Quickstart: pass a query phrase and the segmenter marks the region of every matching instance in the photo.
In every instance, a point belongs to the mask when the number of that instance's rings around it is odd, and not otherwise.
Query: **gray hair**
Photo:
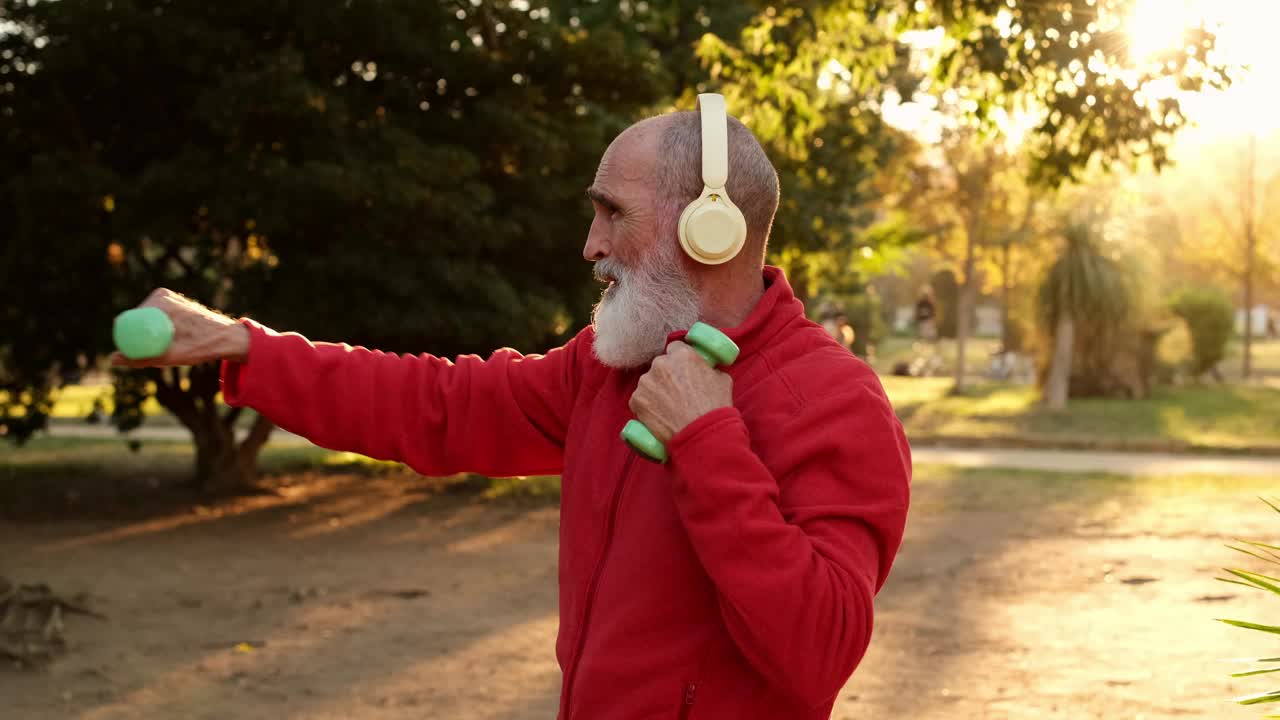
[[[772,223],[779,204],[779,182],[777,173],[754,134],[736,118],[728,117],[729,154],[729,175],[726,190],[731,200],[742,212],[747,224],[747,244],[743,252],[753,252],[762,261]],[[684,111],[668,115],[661,134],[657,174],[660,222],[673,233],[684,208],[701,194],[704,186],[701,175],[701,124],[699,112]]]

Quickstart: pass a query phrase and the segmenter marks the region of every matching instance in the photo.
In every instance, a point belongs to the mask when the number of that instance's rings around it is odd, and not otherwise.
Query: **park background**
[[[1280,4],[1269,0],[858,0],[780,3],[722,0],[336,1],[4,0],[0,15],[0,473],[0,716],[20,718],[548,718],[555,713],[560,677],[554,661],[557,478],[419,477],[401,466],[315,448],[219,401],[216,367],[126,373],[107,368],[112,319],[160,285],[280,329],[397,352],[488,353],[502,345],[537,353],[564,341],[585,323],[600,288],[578,257],[591,216],[583,192],[608,141],[630,123],[719,91],[764,144],[781,175],[783,199],[769,249],[818,322],[846,317],[854,351],[878,370],[916,451],[912,510],[899,562],[879,599],[873,648],[837,700],[834,718],[1247,718],[1263,714],[1231,699],[1270,692],[1267,664],[1222,660],[1274,657],[1274,634],[1225,625],[1217,617],[1273,624],[1280,613],[1266,569],[1279,520],[1266,504],[1280,460],[1280,122],[1274,110]],[[922,287],[937,298],[941,339],[921,344],[912,317]]]

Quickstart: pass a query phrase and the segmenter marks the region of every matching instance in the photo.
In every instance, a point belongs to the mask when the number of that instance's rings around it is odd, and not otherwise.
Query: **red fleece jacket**
[[[325,447],[405,462],[420,473],[437,476],[467,471],[496,476],[562,474],[559,564],[560,628],[555,650],[563,673],[560,720],[728,720],[829,718],[835,697],[862,658],[872,634],[873,598],[885,581],[902,538],[908,504],[911,463],[906,438],[874,373],[807,318],[779,269],[767,267],[765,295],[742,326],[725,331],[742,349],[732,368],[734,407],[709,412],[671,439],[668,465],[644,461],[618,438],[629,417],[628,400],[643,372],[606,369],[593,355],[591,329],[543,356],[499,350],[490,357],[399,356],[277,333],[246,320],[252,339],[246,362],[223,366],[224,393],[229,404],[251,406],[281,426]]]

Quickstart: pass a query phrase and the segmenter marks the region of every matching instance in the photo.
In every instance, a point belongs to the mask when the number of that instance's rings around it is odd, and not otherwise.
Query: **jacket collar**
[[[778,267],[766,265],[762,268],[765,292],[746,319],[740,325],[730,328],[719,328],[740,347],[741,356],[752,355],[765,347],[777,332],[803,314],[803,304],[795,295],[782,270]],[[669,334],[668,343],[684,339],[688,330],[682,330]]]

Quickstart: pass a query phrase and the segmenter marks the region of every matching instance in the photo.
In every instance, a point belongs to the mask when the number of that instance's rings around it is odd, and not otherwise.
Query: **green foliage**
[[[0,390],[0,435],[8,438],[19,445],[25,444],[35,433],[46,428],[55,403],[54,395],[47,386],[39,385],[24,388],[14,383],[6,382],[0,385],[9,389]],[[0,365],[0,378],[8,375]]]
[[[1095,159],[1106,165],[1148,155],[1158,168],[1167,162],[1168,142],[1187,121],[1177,98],[1152,99],[1144,95],[1143,86],[1166,77],[1178,88],[1189,91],[1225,87],[1229,80],[1227,67],[1205,61],[1212,55],[1216,37],[1204,27],[1188,27],[1180,41],[1150,59],[1129,57],[1130,40],[1123,25],[1136,0],[1063,0],[1055,2],[1008,2],[1004,0],[932,0],[922,3],[903,0],[888,5],[898,7],[903,28],[926,29],[941,25],[946,31],[930,81],[944,88],[959,88],[972,107],[971,115],[985,131],[995,133],[1001,113],[1013,114],[1020,107],[1031,107],[1039,121],[1027,142],[1035,160],[1032,179],[1052,187],[1071,179]]]
[[[1219,291],[1211,288],[1190,288],[1181,292],[1170,304],[1171,311],[1184,321],[1191,335],[1192,347],[1192,359],[1191,370],[1194,375],[1200,376],[1216,367],[1223,359],[1233,331],[1233,305],[1229,298]]]
[[[1069,314],[1079,325],[1097,324],[1097,332],[1113,334],[1122,328],[1132,308],[1134,294],[1129,275],[1117,260],[1105,252],[1101,239],[1089,223],[1077,222],[1065,226],[1063,252],[1050,267],[1040,288],[1038,306],[1042,327],[1051,328],[1062,313]]]
[[[1185,322],[1175,323],[1173,328],[1162,338],[1157,348],[1156,361],[1156,380],[1163,384],[1172,384],[1178,376],[1192,363],[1193,345],[1191,334]]]
[[[1225,572],[1233,577],[1218,580],[1257,590],[1261,590],[1280,596],[1280,580],[1264,574],[1238,569],[1225,568]],[[1253,541],[1240,540],[1237,545],[1228,545],[1231,549],[1271,565],[1280,565],[1280,546]],[[1280,671],[1280,657],[1253,658],[1250,662],[1265,664],[1262,668],[1234,673],[1230,677],[1238,678],[1271,673]],[[1280,702],[1280,689],[1235,698],[1234,701],[1242,705],[1253,705]],[[1269,634],[1280,634],[1280,626],[1269,625],[1252,622],[1218,618],[1220,622],[1241,628]],[[1264,498],[1263,502],[1276,512],[1280,512],[1280,507]],[[1267,715],[1271,718],[1280,717],[1276,715]]]
[[[110,348],[111,318],[158,286],[167,286],[219,308],[323,339],[339,339],[396,351],[487,352],[500,345],[541,351],[582,324],[596,288],[584,267],[573,262],[589,219],[582,193],[608,140],[646,108],[671,95],[671,80],[638,22],[623,22],[622,9],[556,3],[549,10],[406,0],[354,4],[337,0],[291,4],[66,1],[7,5],[0,14],[19,31],[0,36],[5,82],[0,84],[0,220],[8,232],[0,264],[0,343],[4,349],[0,378],[11,430],[38,417],[38,400]]]
[[[915,144],[906,134],[891,128],[875,110],[873,98],[879,84],[898,61],[898,49],[883,23],[876,23],[871,15],[842,11],[849,3],[833,2],[765,9],[735,36],[704,35],[697,53],[709,77],[706,87],[724,93],[730,108],[758,136],[778,171],[782,190],[781,205],[771,233],[770,261],[783,267],[803,299],[831,290],[823,277],[850,272],[859,262],[860,248],[886,249],[909,242],[908,234],[873,229],[886,183],[906,172]],[[686,97],[696,91],[687,87]]]
[[[113,425],[123,432],[131,431],[141,426],[145,420],[144,411],[144,403],[152,392],[145,374],[116,369],[112,373],[112,392],[113,406],[110,418]]]

